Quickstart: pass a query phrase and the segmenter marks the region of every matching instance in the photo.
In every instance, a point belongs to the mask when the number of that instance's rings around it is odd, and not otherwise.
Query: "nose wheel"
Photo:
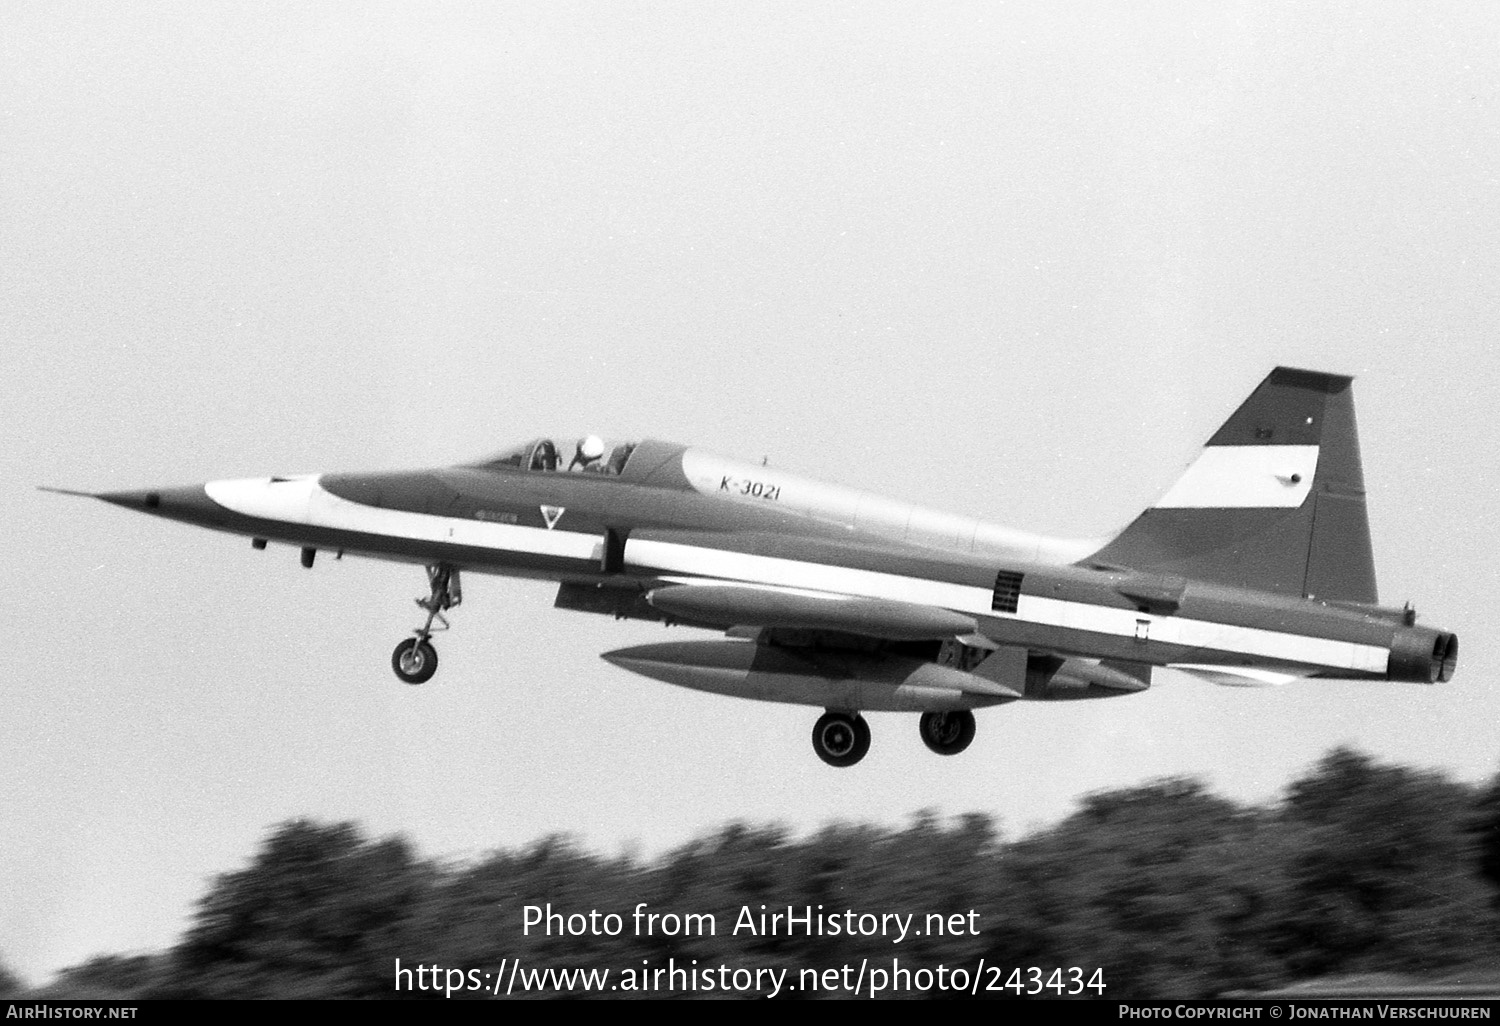
[[[392,656],[392,667],[397,677],[407,684],[416,685],[426,682],[435,674],[438,664],[438,655],[430,640],[432,633],[450,628],[442,612],[461,604],[462,598],[458,569],[440,565],[427,567],[429,583],[429,597],[416,599],[417,605],[428,613],[424,626],[417,629],[413,638],[403,640],[395,649]]]
[[[397,676],[404,682],[411,685],[416,685],[426,682],[435,674],[438,663],[437,653],[431,643],[415,638],[411,638],[402,641],[393,652],[392,666]]]

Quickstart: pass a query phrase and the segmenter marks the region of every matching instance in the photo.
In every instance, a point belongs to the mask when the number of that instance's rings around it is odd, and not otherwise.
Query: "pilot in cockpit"
[[[559,458],[554,445],[550,440],[541,440],[533,447],[528,465],[528,469],[535,471],[555,471],[558,464]]]
[[[598,436],[590,435],[578,441],[575,453],[568,466],[568,471],[573,471],[575,467],[585,472],[598,472],[603,469],[600,461],[604,455],[604,443]]]

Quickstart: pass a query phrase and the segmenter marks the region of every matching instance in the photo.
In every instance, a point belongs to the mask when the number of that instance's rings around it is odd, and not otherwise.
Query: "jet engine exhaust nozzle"
[[[1397,630],[1391,647],[1388,665],[1388,678],[1397,681],[1410,681],[1429,684],[1449,681],[1454,674],[1458,651],[1458,640],[1455,634],[1424,627],[1409,627]]]

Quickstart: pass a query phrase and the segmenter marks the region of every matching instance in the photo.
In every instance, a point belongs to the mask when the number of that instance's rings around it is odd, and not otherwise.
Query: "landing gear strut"
[[[832,766],[843,767],[854,765],[862,759],[869,749],[871,736],[868,724],[859,714],[829,711],[819,718],[814,726],[812,736],[814,749],[821,759]]]
[[[974,738],[976,730],[975,718],[971,712],[964,710],[949,712],[929,712],[922,715],[918,726],[923,741],[930,750],[941,755],[955,755],[965,750]]]
[[[443,611],[458,606],[462,600],[459,571],[447,566],[438,565],[426,567],[430,590],[429,597],[416,599],[417,605],[428,612],[424,625],[415,631],[415,637],[404,640],[397,646],[392,655],[392,667],[397,676],[405,683],[415,685],[426,682],[436,673],[438,662],[437,652],[430,642],[431,634],[450,628]]]

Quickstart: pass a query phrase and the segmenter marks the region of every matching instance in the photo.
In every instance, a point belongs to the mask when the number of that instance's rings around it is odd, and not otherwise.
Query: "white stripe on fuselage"
[[[625,561],[627,568],[701,575],[705,583],[728,580],[938,606],[973,615],[1026,622],[1126,638],[1136,637],[1143,620],[1151,642],[1237,653],[1295,664],[1307,664],[1384,674],[1388,659],[1387,648],[1170,616],[1155,616],[1131,610],[1021,594],[1015,615],[992,610],[993,589],[862,570],[647,540],[626,540]]]
[[[1155,508],[1293,508],[1300,506],[1310,492],[1317,466],[1319,447],[1315,445],[1268,445],[1264,446],[1208,446],[1156,504]]]
[[[593,535],[379,508],[349,501],[322,488],[315,476],[276,482],[261,478],[209,482],[204,489],[211,499],[229,509],[247,516],[402,539],[599,561],[603,539]]]
[[[1141,621],[1147,621],[1150,641],[1247,655],[1286,662],[1384,674],[1389,654],[1386,648],[1169,616],[1154,616],[1130,610],[1021,594],[1015,615],[993,611],[990,588],[659,541],[626,540],[625,565],[654,574],[678,574],[707,583],[724,581],[795,589],[836,597],[874,598],[931,605],[977,616],[1016,620],[1125,638],[1136,636]],[[273,482],[264,478],[212,481],[204,487],[210,498],[228,509],[252,517],[401,539],[597,561],[601,558],[603,540],[598,536],[372,507],[346,500],[323,489],[315,476]]]

